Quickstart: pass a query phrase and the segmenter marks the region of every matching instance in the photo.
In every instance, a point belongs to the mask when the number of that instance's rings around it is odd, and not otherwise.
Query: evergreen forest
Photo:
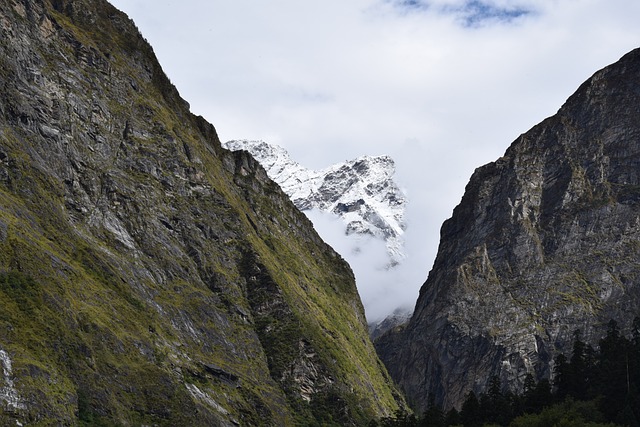
[[[426,412],[420,416],[398,412],[394,416],[370,423],[370,427],[445,427],[449,426],[482,427],[504,426],[517,427],[588,427],[617,426],[640,427],[640,317],[636,317],[633,322],[630,337],[624,337],[617,322],[612,319],[607,326],[607,333],[599,342],[597,348],[585,343],[580,330],[574,331],[571,355],[560,353],[554,358],[553,381],[543,379],[537,382],[531,374],[527,374],[521,394],[510,393],[497,375],[491,378],[486,392],[479,395],[470,392],[459,410],[455,408],[445,411],[431,398]]]

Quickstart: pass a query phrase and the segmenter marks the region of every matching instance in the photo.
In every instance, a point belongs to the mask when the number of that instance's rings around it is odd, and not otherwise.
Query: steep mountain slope
[[[201,118],[194,117],[158,65],[151,49],[126,16],[102,0],[0,0],[0,366],[0,425],[309,425],[318,422],[358,425],[399,408],[393,387],[368,338],[363,311],[349,266],[314,233],[312,225],[250,155],[223,150],[213,127]]]
[[[287,151],[281,147],[260,141],[234,140],[223,143],[223,147],[233,150],[245,150],[251,153],[262,165],[271,179],[278,183],[300,210],[316,209],[340,216],[346,224],[346,234],[354,234],[371,235],[384,241],[388,252],[390,265],[395,265],[405,258],[402,236],[406,227],[404,220],[406,199],[394,181],[395,165],[389,156],[366,156],[334,165],[321,170],[310,170],[291,159]]]
[[[526,373],[531,372],[538,379],[552,375],[552,359],[559,351],[570,355],[573,330],[580,329],[585,340],[595,345],[609,319],[614,319],[627,329],[640,310],[640,94],[640,50],[634,50],[616,63],[598,72],[580,87],[557,113],[518,138],[500,159],[476,170],[471,178],[461,202],[442,227],[440,245],[434,266],[421,290],[413,318],[403,330],[388,334],[376,342],[377,350],[414,407],[424,410],[430,392],[447,407],[460,405],[466,393],[483,391],[492,376],[498,375],[505,387],[520,388]]]
[[[369,333],[372,340],[374,340],[383,335],[388,331],[395,328],[399,328],[408,323],[412,315],[412,311],[405,308],[398,308],[386,317],[376,322],[369,323]]]

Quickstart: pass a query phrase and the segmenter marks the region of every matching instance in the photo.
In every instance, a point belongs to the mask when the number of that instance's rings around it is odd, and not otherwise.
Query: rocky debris
[[[560,352],[569,354],[573,331],[580,330],[586,342],[596,345],[610,319],[616,320],[625,330],[640,311],[639,260],[640,254],[640,89],[640,50],[634,50],[612,65],[596,73],[571,96],[558,112],[515,140],[501,159],[477,169],[471,178],[460,204],[442,227],[440,245],[434,266],[421,290],[414,315],[405,329],[388,333],[377,341],[377,349],[392,375],[419,411],[425,409],[430,393],[446,407],[459,407],[468,391],[483,392],[492,376],[499,376],[504,387],[520,392],[527,372],[538,380],[553,376],[553,357]]]

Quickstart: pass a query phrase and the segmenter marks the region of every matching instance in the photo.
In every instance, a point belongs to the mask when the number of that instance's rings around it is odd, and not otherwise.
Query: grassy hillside
[[[0,356],[6,355],[0,380],[0,420],[38,425],[311,425],[318,423],[354,425],[391,413],[403,405],[369,341],[362,307],[348,265],[318,237],[310,223],[246,153],[229,153],[221,148],[213,126],[191,113],[158,65],[152,51],[126,16],[102,1],[0,1]]]

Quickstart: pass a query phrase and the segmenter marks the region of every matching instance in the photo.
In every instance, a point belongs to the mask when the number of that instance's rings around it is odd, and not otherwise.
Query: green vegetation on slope
[[[363,311],[349,266],[318,237],[307,218],[299,212],[250,156],[221,150],[214,128],[201,118],[194,117],[158,65],[152,51],[128,19],[102,0],[57,0],[50,2],[0,0],[0,61],[0,267],[0,350],[10,358],[11,374],[0,378],[0,389],[16,399],[0,399],[1,419],[36,425],[66,424],[71,425],[355,425],[389,414],[404,405],[369,342]]]

